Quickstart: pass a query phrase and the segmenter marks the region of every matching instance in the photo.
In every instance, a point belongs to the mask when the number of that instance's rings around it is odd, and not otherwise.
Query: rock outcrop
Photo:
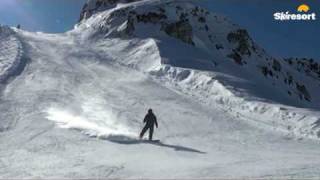
[[[215,66],[219,66],[219,61],[227,61],[233,65],[235,64],[239,67],[238,72],[248,71],[246,73],[263,78],[264,84],[268,84],[273,88],[282,89],[285,96],[289,98],[296,98],[300,101],[313,102],[315,98],[314,86],[304,81],[305,77],[314,79],[316,83],[320,84],[320,64],[312,59],[303,59],[291,58],[285,59],[272,57],[262,48],[257,45],[250,36],[248,31],[230,22],[227,18],[210,12],[188,1],[143,1],[146,3],[135,3],[131,6],[123,5],[114,9],[118,3],[131,3],[138,0],[91,0],[85,5],[81,14],[81,19],[87,19],[93,14],[107,9],[108,13],[105,13],[105,16],[101,15],[101,22],[95,26],[101,31],[99,33],[109,37],[124,38],[150,38],[159,39],[164,34],[168,36],[202,51],[219,56],[211,58],[215,59],[218,57],[220,59],[204,63],[211,64],[214,62]]]
[[[82,21],[83,19],[87,19],[91,17],[91,16],[97,12],[106,10],[112,8],[113,8],[119,3],[130,3],[136,1],[140,1],[138,0],[88,0],[88,1],[83,7],[81,12],[79,21]]]

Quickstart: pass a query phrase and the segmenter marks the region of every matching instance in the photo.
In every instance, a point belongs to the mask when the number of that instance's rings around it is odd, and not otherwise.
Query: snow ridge
[[[14,75],[22,62],[22,56],[23,52],[22,48],[22,44],[16,34],[11,28],[7,27],[0,27],[0,83],[4,83],[10,76]]]
[[[318,94],[319,80],[316,76],[318,65],[309,60],[305,66],[303,62],[295,63],[303,67],[303,72],[290,64],[288,59],[278,59],[271,56],[251,39],[248,32],[221,15],[215,14],[195,5],[189,1],[140,1],[116,6],[116,1],[114,7],[97,12],[80,23],[76,29],[87,39],[97,41],[103,46],[105,39],[120,39],[117,46],[120,51],[114,58],[120,63],[150,74],[164,84],[197,98],[205,103],[210,105],[219,104],[225,109],[229,109],[245,119],[249,119],[269,125],[270,128],[286,132],[293,135],[314,138],[319,138],[320,134],[318,112],[298,109],[307,107],[316,110],[320,107]],[[124,43],[121,39],[129,41],[129,43]]]

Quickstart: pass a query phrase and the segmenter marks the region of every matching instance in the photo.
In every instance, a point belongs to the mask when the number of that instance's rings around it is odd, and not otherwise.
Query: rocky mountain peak
[[[241,76],[245,79],[252,76],[257,76],[259,80],[263,85],[268,84],[268,88],[273,89],[280,89],[281,94],[287,98],[312,103],[317,102],[316,92],[316,85],[310,81],[319,83],[319,76],[318,65],[311,60],[284,59],[271,56],[252,39],[248,31],[233,23],[224,16],[216,14],[205,9],[190,1],[185,0],[183,1],[174,0],[168,1],[146,1],[124,5],[124,3],[136,2],[133,0],[90,0],[85,6],[81,15],[83,19],[87,19],[95,13],[100,12],[102,14],[80,24],[83,29],[90,33],[89,37],[93,37],[98,39],[111,38],[132,39],[136,38],[141,39],[151,38],[163,43],[175,39],[177,43],[174,48],[182,47],[201,52],[208,59],[200,61],[192,59],[185,60],[177,63],[175,58],[168,58],[161,63],[186,68],[193,68],[201,66],[200,70],[216,71],[215,66],[223,66],[226,74],[232,73],[237,77]],[[157,47],[160,53],[164,54],[162,47]],[[115,8],[120,2],[122,5]],[[236,68],[236,71],[231,71],[232,68]],[[184,50],[179,53],[183,54]],[[179,54],[177,50],[175,53]]]
[[[83,7],[82,10],[80,17],[80,21],[81,21],[90,17],[95,13],[99,11],[107,10],[108,9],[113,8],[119,3],[129,3],[137,1],[140,1],[138,0],[88,0]]]

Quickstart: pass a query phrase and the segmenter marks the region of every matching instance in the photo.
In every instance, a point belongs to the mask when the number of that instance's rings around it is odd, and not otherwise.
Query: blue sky
[[[47,32],[51,33],[62,32],[66,31],[72,28],[79,18],[81,9],[86,0],[0,0],[0,24],[3,24],[12,26],[16,26],[17,24],[21,24],[22,28],[26,30],[33,31],[40,31]]]
[[[297,57],[312,57],[320,60],[320,37],[319,33],[320,27],[320,0],[205,0],[200,3],[214,12],[222,14],[230,18],[234,22],[247,29],[255,41],[272,54],[276,56]],[[281,22],[273,20],[273,13],[281,11],[289,11],[292,13],[296,13],[297,7],[304,3],[308,4],[313,12],[317,13],[318,20],[310,22],[303,22],[305,21],[295,22],[289,21],[285,22]]]
[[[255,41],[274,55],[279,56],[312,57],[320,59],[320,53],[319,49],[320,37],[319,33],[320,23],[320,0],[231,0],[199,0],[198,2],[210,10],[224,15],[228,17],[236,23],[247,29]],[[20,23],[23,29],[31,31],[41,31],[51,33],[64,32],[71,29],[78,20],[81,8],[86,0],[0,0],[0,24],[15,26]],[[287,11],[296,12],[296,7],[303,3],[310,5],[312,11],[317,13],[319,20],[311,22],[277,22],[273,20],[273,13],[277,11]]]

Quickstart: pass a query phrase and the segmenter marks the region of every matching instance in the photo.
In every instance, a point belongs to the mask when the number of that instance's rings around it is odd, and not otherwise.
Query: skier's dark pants
[[[153,133],[154,127],[153,125],[145,125],[144,129],[143,127],[141,134],[140,132],[140,138],[142,138],[146,131],[149,129],[149,140],[152,140]]]

